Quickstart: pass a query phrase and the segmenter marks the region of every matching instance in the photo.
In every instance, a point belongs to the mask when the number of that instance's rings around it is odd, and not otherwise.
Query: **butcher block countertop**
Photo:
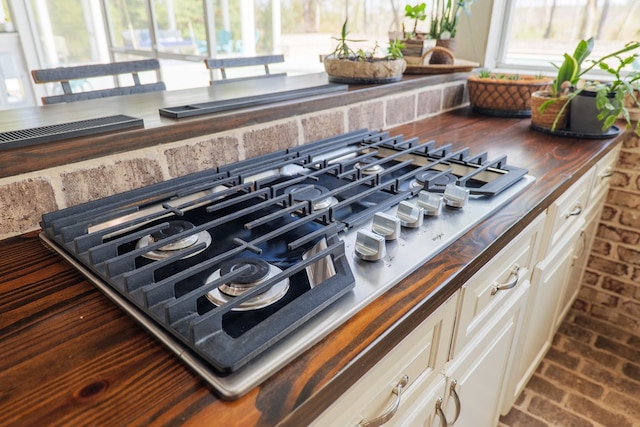
[[[91,425],[114,426],[120,425],[265,426],[281,425],[303,426],[313,419],[456,290],[556,198],[623,138],[588,140],[554,137],[530,130],[528,119],[505,119],[480,116],[463,109],[392,129],[390,133],[454,144],[454,148],[469,146],[474,154],[487,149],[490,158],[506,154],[509,164],[527,168],[536,179],[534,184],[490,218],[480,224],[261,385],[236,401],[222,401],[186,366],[56,254],[49,251],[35,233],[0,241],[0,425]]]

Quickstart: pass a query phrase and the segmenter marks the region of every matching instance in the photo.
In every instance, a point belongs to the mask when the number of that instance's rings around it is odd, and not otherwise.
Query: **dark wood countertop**
[[[0,360],[0,425],[249,425],[270,426],[278,424],[297,426],[305,425],[325,408],[459,287],[556,198],[621,140],[584,140],[553,137],[529,130],[529,119],[502,119],[479,116],[463,109],[394,129],[391,133],[453,143],[457,147],[470,146],[473,152],[488,150],[490,157],[506,153],[511,164],[527,168],[537,179],[533,185],[493,216],[476,227],[270,379],[241,399],[230,402],[222,401],[193,373],[149,334],[143,330],[57,255],[48,251],[34,234],[0,241],[0,338],[2,353]]]

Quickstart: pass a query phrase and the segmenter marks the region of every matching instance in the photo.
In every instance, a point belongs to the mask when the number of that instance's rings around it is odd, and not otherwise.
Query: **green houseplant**
[[[463,11],[469,16],[471,6],[476,0],[432,0],[432,9],[430,23],[429,36],[436,40],[436,46],[445,48],[452,52],[455,52],[455,39],[459,23],[460,16]],[[434,53],[431,58],[430,63],[451,63],[452,61],[445,55],[438,53]]]
[[[617,56],[612,57],[617,61],[615,67],[603,62],[598,64],[600,68],[611,76],[611,83],[588,82],[582,85],[571,102],[569,127],[572,131],[587,133],[607,132],[614,124],[617,119],[622,118],[627,124],[628,129],[631,123],[630,109],[640,107],[638,96],[638,89],[640,82],[640,70],[635,70],[623,75],[623,68],[636,62],[639,55],[635,54],[625,57]],[[635,130],[640,135],[640,122],[637,122]],[[598,120],[593,120],[594,115]]]
[[[340,37],[333,37],[338,42],[333,52],[325,57],[323,61],[330,82],[354,84],[374,84],[395,82],[401,80],[403,72],[406,68],[406,62],[403,58],[402,50],[404,46],[399,40],[395,39],[389,45],[384,56],[377,56],[378,47],[377,42],[372,50],[357,49],[352,47],[350,43],[360,43],[366,41],[349,39],[347,25],[348,21],[346,18],[341,29]]]
[[[625,75],[621,74],[623,68],[637,60],[638,56],[634,51],[640,48],[640,42],[629,42],[623,48],[594,60],[590,60],[590,64],[583,68],[583,64],[593,50],[594,42],[593,37],[587,40],[580,40],[572,56],[565,52],[563,63],[557,67],[557,73],[550,90],[532,94],[532,128],[539,130],[546,130],[569,129],[568,118],[574,100],[579,96],[583,96],[583,92],[594,92],[597,100],[594,112],[597,116],[585,116],[585,120],[592,122],[599,120],[601,130],[606,131],[620,115],[627,123],[627,128],[631,125],[628,107],[624,104],[630,100],[638,105],[638,99],[635,95],[634,86],[639,81],[637,71]],[[582,77],[596,66],[610,74],[612,80],[606,84],[585,84]],[[618,65],[613,67],[608,64],[608,60],[618,60]],[[584,132],[574,128],[573,132]]]
[[[581,40],[576,47],[572,55],[564,53],[564,60],[560,66],[552,65],[557,68],[557,72],[549,90],[534,92],[531,97],[532,115],[532,126],[534,129],[541,130],[549,129],[554,132],[558,128],[562,129],[566,127],[568,121],[569,91],[578,81],[581,75],[581,69],[583,61],[591,54],[595,42],[593,37],[587,40]]]
[[[427,4],[423,2],[412,5],[406,5],[404,10],[405,14],[405,19],[410,22],[410,30],[407,29],[404,22],[402,24],[402,31],[389,32],[389,39],[391,43],[396,39],[406,46],[402,50],[403,56],[408,63],[417,63],[426,49],[430,41],[428,31],[419,31],[418,27],[420,23],[427,19]],[[435,45],[435,40],[433,40],[431,45]]]

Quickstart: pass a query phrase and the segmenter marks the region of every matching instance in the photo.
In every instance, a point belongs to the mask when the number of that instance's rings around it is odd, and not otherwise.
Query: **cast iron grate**
[[[36,144],[45,143],[72,138],[116,131],[143,126],[143,120],[138,118],[124,115],[115,115],[97,118],[38,127],[13,131],[0,132],[0,150],[21,147]]]

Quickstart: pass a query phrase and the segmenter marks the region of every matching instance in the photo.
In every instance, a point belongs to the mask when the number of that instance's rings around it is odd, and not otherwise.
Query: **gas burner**
[[[172,242],[155,250],[150,251],[144,254],[143,257],[154,260],[161,260],[166,258],[178,251],[192,246],[199,243],[204,242],[206,246],[202,249],[183,257],[188,258],[202,252],[208,248],[212,241],[211,235],[206,231],[202,231]],[[136,248],[143,248],[157,242],[175,235],[187,230],[195,228],[193,224],[187,221],[181,220],[171,220],[168,227],[154,232],[141,238],[136,244]]]
[[[382,172],[385,168],[379,164],[371,164],[377,159],[368,158],[364,158],[356,163],[354,167],[361,171],[362,175],[373,175]]]
[[[220,306],[230,302],[236,297],[279,274],[283,271],[275,266],[270,264],[263,260],[256,258],[242,257],[244,258],[236,258],[222,265],[220,269],[216,271],[207,278],[206,283],[210,283],[244,266],[249,266],[248,270],[232,280],[207,293],[207,299],[214,304]],[[245,301],[232,309],[234,311],[247,311],[262,308],[270,305],[281,299],[287,292],[289,288],[289,279],[285,279],[275,284],[265,291]]]
[[[322,197],[329,192],[328,188],[315,184],[306,184],[302,183],[289,186],[284,190],[286,194],[291,194],[295,202],[308,201],[313,201],[313,210],[315,211],[328,208],[337,204],[338,200],[332,196]]]
[[[414,189],[423,189],[429,191],[438,191],[442,192],[448,184],[455,184],[459,178],[449,172],[443,172],[435,170],[427,170],[416,174],[415,179],[410,186]]]

